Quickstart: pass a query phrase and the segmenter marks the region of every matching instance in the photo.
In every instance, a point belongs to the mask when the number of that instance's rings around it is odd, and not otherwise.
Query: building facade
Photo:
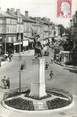
[[[0,26],[1,24],[0,29],[1,43],[2,48],[1,53],[5,53],[6,54],[8,52],[12,52],[13,45],[13,41],[16,40],[16,18],[15,18],[11,16],[7,13],[5,12],[6,13],[1,13],[0,16]]]
[[[23,51],[24,47],[28,46],[29,41],[32,41],[32,39],[31,39],[33,35],[34,34],[35,34],[39,35],[41,40],[47,39],[51,37],[52,29],[52,24],[49,19],[45,18],[35,17],[29,17],[28,12],[29,11],[25,11],[25,15],[21,14],[20,9],[15,10],[14,8],[9,9],[9,7],[6,12],[0,12],[0,54],[5,53],[5,54],[8,53],[20,52]]]
[[[77,10],[73,16],[72,20],[71,21],[71,34],[73,41],[74,45],[74,49],[77,45]]]
[[[77,64],[77,11],[76,11],[72,18],[71,23],[71,36],[73,43],[72,55],[72,59],[75,64]]]

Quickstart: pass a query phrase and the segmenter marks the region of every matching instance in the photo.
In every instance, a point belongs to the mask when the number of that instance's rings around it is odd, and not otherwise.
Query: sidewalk
[[[66,65],[63,63],[55,61],[54,63],[62,66],[70,69],[74,69],[77,70],[77,66],[71,65]]]

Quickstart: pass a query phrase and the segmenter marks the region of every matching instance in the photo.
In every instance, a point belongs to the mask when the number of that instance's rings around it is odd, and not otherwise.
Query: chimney
[[[14,13],[15,11],[15,9],[13,8],[9,9],[8,7],[6,12],[9,13]]]
[[[8,7],[6,12],[9,13],[10,11],[10,9]]]
[[[28,18],[28,11],[25,11],[25,17]]]
[[[16,9],[16,14],[19,15],[20,15],[20,9]]]
[[[11,8],[10,10],[11,12],[15,12],[15,8]]]

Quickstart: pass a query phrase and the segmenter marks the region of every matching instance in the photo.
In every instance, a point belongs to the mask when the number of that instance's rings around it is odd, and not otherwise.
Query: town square
[[[0,9],[0,117],[15,117],[20,116],[18,117],[23,117],[27,116],[28,117],[40,117],[44,116],[47,117],[77,117],[77,8],[75,11],[72,16],[70,12],[69,14],[70,18],[68,18],[69,20],[69,26],[66,26],[62,23],[56,23],[50,18],[42,16],[32,16],[30,15],[28,10],[25,10],[23,14],[21,11],[22,8],[7,8],[4,12],[1,7]],[[64,16],[63,13],[59,14],[59,12],[57,15],[63,15],[63,18],[67,19],[68,15],[66,17],[66,12],[65,10]],[[68,5],[72,5],[71,4],[70,0],[68,0],[70,4]],[[65,2],[64,5],[68,6]],[[58,16],[61,17],[62,19],[62,16]]]

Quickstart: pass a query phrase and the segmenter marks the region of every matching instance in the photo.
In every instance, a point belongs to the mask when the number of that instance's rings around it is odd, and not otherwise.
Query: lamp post
[[[19,69],[19,92],[21,92],[21,69]]]
[[[19,63],[20,61],[19,66],[19,92],[21,92],[21,44],[19,44]],[[21,39],[20,40],[21,42]]]
[[[5,53],[6,55],[6,36],[5,39],[5,46],[4,44],[5,50],[4,49]]]
[[[19,30],[19,38],[18,36],[19,40],[19,43],[20,41],[19,46],[19,63],[20,61],[19,66],[19,92],[21,92],[21,33],[20,29],[21,31],[20,23],[21,25],[20,18],[22,17],[18,17],[19,19],[18,18]]]

